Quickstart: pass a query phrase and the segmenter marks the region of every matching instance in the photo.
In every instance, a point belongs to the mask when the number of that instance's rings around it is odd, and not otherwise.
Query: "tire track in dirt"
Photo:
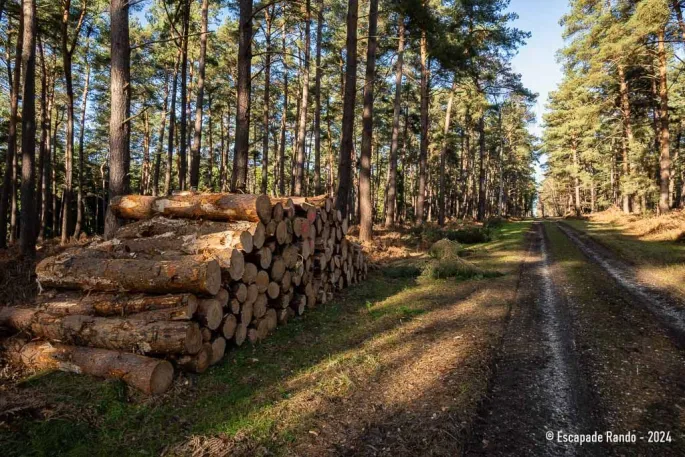
[[[521,281],[508,327],[505,332],[496,363],[496,369],[487,398],[483,403],[465,455],[534,455],[567,456],[580,455],[575,447],[561,444],[548,440],[546,433],[561,430],[570,433],[579,433],[588,430],[589,403],[586,399],[588,390],[579,372],[567,307],[553,280],[551,273],[544,228],[541,223],[535,223],[529,235],[529,256],[523,267]]]
[[[607,248],[566,224],[562,223],[555,224],[559,229],[588,259],[601,267],[623,289],[636,298],[639,303],[650,311],[669,332],[681,349],[685,349],[685,306],[675,304],[678,300],[667,292],[640,280],[632,267],[619,259]]]

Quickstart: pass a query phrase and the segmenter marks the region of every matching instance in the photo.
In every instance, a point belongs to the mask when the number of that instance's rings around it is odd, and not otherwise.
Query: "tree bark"
[[[89,46],[86,46],[85,54],[86,56],[86,73],[84,82],[83,95],[81,107],[81,112],[79,138],[79,165],[77,179],[78,188],[77,195],[77,217],[74,232],[74,238],[78,239],[82,230],[83,222],[83,212],[84,208],[83,195],[83,179],[85,163],[84,148],[85,122],[89,89],[91,67],[88,59],[88,50]]]
[[[263,127],[262,148],[262,160],[261,193],[266,194],[268,190],[268,175],[269,153],[269,132],[270,110],[270,94],[271,72],[271,38],[272,18],[274,7],[272,7],[270,12],[268,7],[264,9],[265,20],[266,26],[265,33],[266,51],[264,69],[265,78],[264,85]]]
[[[35,197],[35,141],[36,127],[35,104],[35,56],[37,23],[36,18],[36,7],[35,0],[23,0],[22,4],[24,28],[23,35],[22,67],[24,74],[24,79],[22,103],[22,169],[21,202],[22,207],[21,218],[20,246],[22,255],[34,258],[35,254],[37,232],[37,215]]]
[[[418,192],[416,208],[416,223],[421,224],[424,220],[424,213],[427,173],[427,163],[429,123],[429,76],[428,59],[427,38],[426,31],[422,29],[420,43],[420,62],[421,70],[420,95],[421,134],[419,158],[419,163]]]
[[[670,188],[671,160],[670,157],[670,139],[669,122],[668,99],[667,68],[667,59],[665,47],[665,32],[662,28],[658,34],[659,88],[659,99],[660,143],[660,187],[659,210],[661,214],[667,214],[670,210],[669,200]]]
[[[15,57],[14,71],[12,75],[12,82],[10,102],[10,112],[8,137],[5,172],[3,180],[2,194],[0,200],[0,248],[7,248],[7,220],[14,183],[15,171],[15,163],[17,152],[17,134],[18,112],[18,105],[21,76],[21,70],[23,43],[23,13],[19,18],[18,30]]]
[[[296,159],[295,178],[294,195],[301,196],[304,192],[304,173],[305,159],[306,137],[306,128],[308,109],[309,87],[309,67],[311,40],[311,4],[310,0],[306,0],[305,11],[304,53],[301,77],[301,96],[298,125],[297,155]]]
[[[438,222],[440,226],[444,226],[445,222],[445,218],[446,194],[447,190],[446,185],[446,158],[449,148],[449,143],[448,139],[450,131],[450,127],[452,107],[456,88],[456,77],[454,77],[451,87],[447,104],[443,132],[443,143],[440,154],[439,187],[439,207]]]
[[[373,135],[373,120],[374,86],[376,74],[377,25],[378,11],[378,0],[370,0],[369,5],[368,45],[367,50],[364,96],[362,141],[360,155],[361,160],[360,177],[360,240],[365,241],[371,241],[373,237],[373,208],[371,190],[371,154]]]
[[[159,141],[154,166],[152,190],[152,195],[157,196],[159,192],[159,183],[161,167],[161,160],[164,148],[164,134],[166,127],[166,119],[168,107],[169,89],[169,74],[168,69],[165,70],[164,97],[163,107],[160,120]]]
[[[315,95],[315,109],[314,132],[314,148],[315,152],[314,163],[314,191],[315,195],[323,194],[323,189],[321,177],[321,81],[322,77],[321,58],[322,39],[324,14],[323,15],[324,5],[323,0],[317,0],[317,24],[316,47]]]
[[[202,0],[201,13],[201,18],[200,52],[198,70],[197,93],[195,127],[192,147],[191,152],[190,175],[190,185],[191,189],[197,189],[199,185],[200,169],[200,158],[203,116],[204,91],[205,79],[205,65],[207,44],[208,24],[208,14],[209,0]]]
[[[47,258],[40,262],[36,268],[37,279],[43,287],[48,287],[115,292],[122,291],[156,293],[195,293],[205,295],[216,295],[221,284],[221,273],[219,264],[213,260],[206,261],[194,256],[182,256],[174,260],[155,260],[107,258],[107,254],[82,256],[67,253]]]
[[[388,167],[388,179],[385,206],[385,226],[391,228],[395,226],[397,193],[397,159],[399,144],[399,137],[401,106],[402,76],[403,68],[404,44],[405,27],[403,14],[398,16],[398,45],[395,80],[395,88],[391,145]]]
[[[7,358],[15,363],[20,363],[31,369],[38,371],[57,370],[106,378],[119,379],[147,394],[160,394],[168,390],[173,380],[173,366],[168,361],[125,352],[109,350],[65,345],[57,343],[14,341],[6,351]]]
[[[485,217],[486,191],[486,179],[485,168],[486,154],[485,121],[485,115],[483,114],[480,118],[478,127],[479,135],[479,166],[478,189],[478,195],[477,218],[478,221],[483,221]]]
[[[343,112],[341,132],[341,141],[338,174],[338,185],[336,201],[336,208],[342,213],[343,218],[347,218],[348,210],[348,201],[352,183],[351,156],[353,148],[354,111],[356,99],[357,44],[358,0],[348,0],[346,51],[347,55],[346,61],[345,82],[343,102]]]
[[[56,316],[49,313],[31,309],[13,308],[5,308],[0,316],[0,324],[13,328],[50,341],[89,347],[156,354],[195,354],[202,348],[202,336],[197,323],[184,321],[150,321],[125,318],[83,316],[79,315]]]
[[[247,175],[249,143],[251,81],[252,37],[252,13],[253,5],[252,0],[240,0],[238,62],[237,101],[235,147],[231,180],[231,192],[241,191],[245,192],[247,188]]]
[[[618,64],[619,85],[621,109],[623,120],[623,133],[624,137],[622,143],[622,168],[624,180],[628,179],[631,171],[630,162],[630,154],[633,143],[633,138],[631,114],[631,110],[629,96],[629,90],[625,74],[625,68],[623,64]],[[631,195],[622,191],[622,202],[623,212],[627,214],[631,211],[630,205],[631,199]]]
[[[268,223],[271,219],[272,206],[269,197],[265,195],[239,194],[202,194],[184,193],[165,197],[156,197],[136,195],[126,195],[113,199],[110,204],[111,211],[117,216],[124,219],[146,219],[156,215],[171,217],[228,221],[247,221]]]
[[[188,69],[188,53],[190,9],[191,5],[190,0],[183,0],[183,19],[181,43],[181,116],[180,123],[179,174],[179,186],[180,190],[186,190],[187,186],[188,158],[187,159],[188,137],[187,127],[188,119],[187,105],[188,103],[188,79],[187,75]]]
[[[171,195],[173,188],[172,179],[174,143],[176,139],[175,131],[176,123],[176,108],[177,90],[178,70],[181,54],[179,49],[176,60],[173,75],[171,97],[171,102],[169,124],[169,134],[167,150],[167,161],[165,175],[165,195]]]
[[[286,139],[287,117],[288,107],[289,85],[288,71],[286,49],[286,22],[284,16],[282,27],[282,48],[283,56],[282,60],[283,66],[283,95],[284,93],[283,109],[281,115],[280,146],[278,164],[278,183],[279,195],[285,195],[285,147]]]
[[[125,0],[111,0],[110,12],[111,16],[111,99],[109,168],[110,172],[109,191],[109,197],[110,201],[117,196],[127,194],[129,190],[130,146],[130,124],[129,120],[131,87],[130,72],[129,19],[129,2]],[[121,224],[112,211],[110,205],[105,217],[105,238],[110,239]]]

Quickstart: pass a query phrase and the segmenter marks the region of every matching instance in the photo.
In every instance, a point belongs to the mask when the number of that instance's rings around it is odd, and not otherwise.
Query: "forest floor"
[[[117,383],[63,373],[34,377],[0,391],[0,445],[4,455],[346,455],[685,455],[685,302],[677,287],[649,280],[644,271],[661,268],[679,269],[678,240],[645,241],[614,222],[569,220],[508,222],[493,230],[492,241],[468,245],[462,255],[484,271],[501,273],[466,279],[432,279],[421,272],[427,261],[424,243],[409,231],[383,234],[372,255],[377,265],[366,282],[346,290],[334,300],[280,329],[262,344],[230,352],[224,360],[203,375],[180,375],[169,393],[149,399]],[[636,443],[559,444],[556,432],[573,433],[636,433]],[[648,439],[667,437],[648,434],[657,431],[670,432],[666,442],[654,443]],[[612,244],[619,236],[626,252]]]

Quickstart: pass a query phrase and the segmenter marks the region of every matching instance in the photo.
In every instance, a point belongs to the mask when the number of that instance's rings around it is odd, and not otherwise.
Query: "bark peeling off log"
[[[268,196],[264,195],[238,194],[194,194],[190,193],[161,197],[134,195],[121,196],[112,200],[111,205],[112,211],[119,217],[126,219],[147,219],[157,215],[172,217],[195,219],[204,219],[224,221],[247,221],[268,223],[272,217],[272,204]]]
[[[20,363],[31,369],[40,371],[47,370],[56,370],[86,374],[99,377],[121,379],[127,384],[136,388],[148,394],[159,394],[165,392],[170,386],[173,379],[173,366],[167,361],[129,353],[103,349],[70,346],[56,343],[42,342],[31,342],[13,341],[7,349],[6,356],[15,363]]]

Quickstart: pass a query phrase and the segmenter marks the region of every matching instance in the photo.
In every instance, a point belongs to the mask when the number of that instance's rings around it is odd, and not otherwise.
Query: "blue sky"
[[[556,60],[556,52],[563,46],[562,29],[559,25],[559,19],[568,11],[568,0],[511,0],[509,9],[519,14],[519,19],[514,22],[514,26],[525,31],[531,32],[532,36],[527,43],[514,58],[512,64],[515,71],[521,74],[523,84],[529,89],[539,94],[535,110],[537,121],[535,125],[531,126],[531,131],[539,137],[542,133],[542,116],[547,100],[548,93],[555,90],[562,77],[561,67]],[[542,179],[542,171],[540,166],[536,166],[536,177],[539,183]],[[541,164],[546,161],[545,157],[541,157]]]
[[[513,23],[517,28],[533,33],[526,45],[513,60],[513,67],[515,71],[521,74],[524,85],[531,90],[539,94],[536,109],[539,124],[534,127],[534,133],[540,134],[541,117],[546,103],[548,93],[554,90],[562,77],[561,67],[556,61],[556,52],[563,46],[562,29],[559,25],[559,20],[568,9],[568,0],[512,0],[509,9],[519,14],[519,19]]]

